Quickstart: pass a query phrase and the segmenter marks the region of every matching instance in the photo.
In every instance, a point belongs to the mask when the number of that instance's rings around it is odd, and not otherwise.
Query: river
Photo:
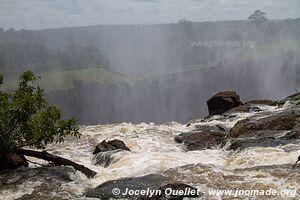
[[[49,145],[46,150],[54,154],[67,158],[84,165],[98,172],[95,178],[89,179],[79,172],[63,167],[53,167],[43,172],[33,169],[40,169],[38,164],[30,164],[30,169],[20,169],[16,171],[0,175],[0,181],[5,182],[0,188],[0,199],[6,200],[19,199],[88,199],[83,194],[87,188],[93,188],[104,182],[125,177],[136,177],[154,173],[168,173],[168,169],[175,168],[176,173],[173,178],[196,187],[203,191],[213,188],[217,189],[219,178],[226,176],[236,176],[235,180],[225,180],[222,184],[228,184],[228,188],[236,187],[247,189],[264,189],[268,188],[297,190],[295,197],[279,196],[272,199],[300,199],[300,170],[296,168],[293,172],[291,168],[300,154],[300,146],[293,144],[276,147],[255,147],[236,152],[228,151],[224,148],[218,147],[211,149],[192,151],[186,151],[183,145],[174,142],[174,136],[180,133],[192,130],[193,126],[172,122],[163,124],[145,123],[136,124],[126,123],[90,126],[81,126],[80,131],[82,135],[81,139],[67,138],[64,143]],[[94,164],[96,160],[92,153],[96,144],[102,140],[121,139],[132,151],[120,151],[113,154],[113,162],[107,167],[100,166]],[[196,122],[210,125],[221,123],[230,128],[239,120],[251,115],[251,113],[240,114],[230,121],[212,120],[208,122]],[[69,176],[68,181],[47,179],[47,175],[58,172],[63,171]],[[206,173],[201,172],[201,177],[208,181],[199,181],[197,174],[200,170],[209,167]],[[274,107],[264,107],[265,110],[274,112]],[[30,160],[42,164],[46,164],[45,162],[35,159]],[[217,196],[206,199],[223,199]],[[234,199],[229,196],[224,199]]]

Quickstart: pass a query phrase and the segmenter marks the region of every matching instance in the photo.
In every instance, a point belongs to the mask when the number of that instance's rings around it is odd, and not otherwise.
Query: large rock
[[[273,106],[277,103],[271,100],[265,99],[263,100],[254,100],[244,103],[244,104],[237,107],[231,108],[230,110],[226,111],[226,114],[233,113],[237,113],[254,112],[258,112],[262,110],[258,107],[261,106]]]
[[[244,105],[243,105],[236,107],[233,108],[228,111],[225,112],[225,114],[238,113],[254,112],[258,112],[262,110],[258,107],[253,105],[246,104]]]
[[[295,111],[289,110],[267,116],[263,118],[250,118],[239,121],[230,131],[226,138],[231,141],[231,145],[227,148],[231,150],[244,149],[250,147],[258,146],[263,147],[271,147],[293,143],[297,144],[300,140],[300,111]]]
[[[251,147],[274,147],[282,145],[293,144],[299,144],[300,140],[300,131],[292,131],[285,134],[282,133],[282,131],[258,131],[252,133],[257,137],[249,137],[239,138],[232,140],[230,145],[229,145],[227,149],[230,150],[242,150]]]
[[[76,171],[72,167],[60,166],[43,166],[45,167],[27,168],[20,168],[15,170],[0,172],[0,194],[5,195],[0,198],[2,200],[7,199],[30,200],[46,200],[53,199],[57,200],[70,199],[77,199],[78,191],[74,190],[67,190],[63,186],[72,181],[71,177],[75,177]]]
[[[182,133],[174,138],[176,142],[180,143],[184,143],[188,151],[197,150],[201,150],[210,148],[219,144],[224,140],[226,134],[225,131],[220,129],[220,128],[212,126],[199,126],[196,128],[197,129],[190,132]]]
[[[14,153],[5,153],[5,152],[0,150],[0,171],[7,170],[13,170],[20,167],[28,167],[29,164],[28,163],[26,159],[23,155],[18,155]]]
[[[191,198],[196,197],[200,197],[202,194],[195,188],[183,183],[175,182],[168,180],[168,178],[162,175],[158,174],[150,174],[142,177],[126,178],[106,182],[93,189],[88,190],[85,195],[90,198],[109,199],[124,199],[147,200],[161,200],[166,199],[181,200],[185,197],[189,197]],[[169,196],[165,195],[167,190],[176,191],[186,191],[184,190],[194,191],[194,195],[189,194],[183,195],[173,195]],[[159,193],[155,193],[151,196],[149,192],[145,194],[125,194],[127,189],[134,191],[162,191]]]
[[[234,91],[223,91],[225,92],[220,92],[215,95],[207,101],[208,109],[209,111],[209,115],[214,115],[221,114],[235,107],[237,107],[243,104],[240,100],[240,98],[238,94]]]
[[[118,150],[123,150],[130,151],[130,150],[125,144],[123,141],[115,139],[115,140],[110,141],[106,142],[105,140],[98,144],[95,149],[93,153],[94,154],[96,154],[102,152],[117,150],[120,149]]]
[[[87,197],[104,200],[113,199],[127,199],[144,200],[152,198],[137,196],[125,196],[112,194],[112,189],[118,188],[122,194],[127,188],[134,190],[144,190],[148,188],[154,190],[158,188],[162,190],[165,188],[179,189],[190,188],[190,186],[198,186],[202,192],[207,194],[202,197],[195,198],[204,200],[217,199],[221,199],[220,196],[209,196],[208,194],[209,190],[236,190],[237,188],[248,189],[249,187],[256,188],[263,190],[271,188],[284,178],[288,177],[291,188],[298,188],[300,177],[300,167],[296,167],[291,175],[291,169],[294,163],[279,165],[267,165],[250,167],[231,169],[225,169],[211,165],[206,165],[199,163],[181,166],[167,170],[158,174],[152,174],[141,177],[126,178],[107,182],[102,184],[95,188],[89,190],[85,193]],[[222,199],[246,199],[241,195],[235,198],[231,198],[234,196],[222,196]],[[155,196],[152,200],[157,199],[161,199],[165,200],[170,198]],[[256,196],[246,196],[250,199],[257,199]],[[266,178],[274,181],[265,182]],[[258,199],[269,199],[264,196]],[[299,199],[299,195],[296,195],[294,199]],[[178,197],[177,199],[182,199],[182,197]],[[183,183],[189,183],[187,185]],[[287,199],[287,196],[283,198]]]
[[[103,141],[97,145],[93,153],[93,154],[97,154],[94,160],[95,160],[94,164],[96,165],[100,165],[104,167],[108,167],[111,164],[118,161],[118,156],[116,157],[117,154],[120,154],[125,151],[130,151],[130,150],[125,144],[123,141],[115,139],[116,140],[108,141]]]
[[[235,124],[235,125],[230,131],[227,137],[230,138],[247,137],[245,136],[249,137],[253,136],[253,132],[262,131],[263,131],[261,134],[265,133],[265,131],[270,130],[279,130],[283,131],[288,130],[292,130],[295,125],[299,124],[300,116],[299,112],[289,111],[285,111],[280,113],[276,113],[266,117],[257,119],[253,118],[248,118],[240,121]]]
[[[121,195],[127,190],[125,189],[130,188],[132,190],[142,190],[146,189],[155,190],[161,183],[166,181],[165,177],[161,175],[157,175],[152,174],[141,177],[131,178],[125,178],[117,180],[109,181],[102,184],[93,189],[88,190],[86,193],[86,197],[93,198],[107,199],[112,198],[117,198],[115,199],[122,198],[131,198],[134,196],[126,195]],[[112,193],[114,188],[118,188],[120,190],[120,194],[114,193]]]
[[[290,107],[299,108],[300,108],[300,92],[298,93],[296,93],[290,96],[289,96],[282,100],[277,102],[278,105],[281,106],[285,104],[286,102],[290,102]]]
[[[252,105],[250,104],[255,105],[263,105],[272,106],[276,105],[276,102],[272,100],[266,99],[262,99],[264,100],[254,100],[244,103],[247,105]]]

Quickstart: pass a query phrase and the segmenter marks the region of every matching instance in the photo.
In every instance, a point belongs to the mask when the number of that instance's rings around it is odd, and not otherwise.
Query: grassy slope
[[[161,70],[150,73],[145,74],[138,76],[126,76],[126,77],[112,73],[104,69],[100,68],[95,68],[76,70],[71,70],[56,72],[50,72],[38,74],[39,79],[36,83],[47,91],[56,90],[61,90],[74,89],[76,82],[81,82],[85,84],[94,83],[104,84],[108,84],[122,82],[133,84],[137,81],[142,81],[146,79],[166,76],[174,74],[178,74],[189,71],[196,71],[216,66],[214,65],[206,65],[200,64],[198,65],[194,65],[177,67],[171,70]],[[4,88],[8,90],[13,89],[17,87],[18,82],[17,77],[13,79],[9,79],[4,81]]]
[[[58,72],[54,72],[38,74],[40,78],[37,83],[43,88],[46,90],[54,90],[58,89],[62,90],[75,88],[74,87],[74,82],[79,81],[80,81],[87,84],[90,83],[109,84],[115,82],[121,81],[123,80],[121,76],[114,74],[113,74],[109,72],[104,69],[98,68],[92,68],[88,69],[76,70],[71,70]],[[7,89],[11,89],[16,88],[17,84],[17,80],[15,79],[13,80],[5,80],[5,85],[3,86]]]

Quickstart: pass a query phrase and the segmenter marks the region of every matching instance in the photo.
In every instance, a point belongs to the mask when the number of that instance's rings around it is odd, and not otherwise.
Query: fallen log
[[[86,176],[90,178],[94,177],[97,173],[94,171],[82,165],[76,163],[70,160],[57,156],[51,154],[45,151],[40,152],[40,151],[29,150],[23,149],[21,149],[16,153],[31,157],[33,157],[49,161],[53,163],[55,165],[60,166],[64,165],[65,166],[72,166],[74,169],[79,171],[86,175]]]

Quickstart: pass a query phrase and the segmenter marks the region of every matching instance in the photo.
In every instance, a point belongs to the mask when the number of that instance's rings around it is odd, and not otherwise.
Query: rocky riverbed
[[[23,200],[58,199],[149,199],[148,196],[113,194],[112,189],[119,188],[123,193],[126,188],[134,190],[150,189],[155,190],[163,190],[167,187],[184,189],[189,188],[201,191],[200,195],[188,198],[200,199],[300,199],[300,166],[293,167],[300,154],[300,94],[296,94],[280,101],[255,101],[244,103],[234,100],[236,94],[231,93],[227,97],[222,94],[221,101],[214,102],[226,104],[229,100],[231,105],[226,105],[226,110],[222,110],[217,106],[219,114],[211,115],[203,119],[196,119],[184,124],[173,122],[162,124],[145,123],[137,124],[126,123],[94,126],[82,126],[80,130],[83,136],[79,139],[67,138],[64,143],[48,145],[47,151],[85,165],[98,173],[95,178],[90,179],[69,167],[58,167],[49,165],[43,161],[29,158],[32,162],[28,168],[20,168],[14,171],[8,171],[0,172],[0,199],[8,200],[15,199]],[[272,189],[276,191],[292,191],[283,195],[232,195],[208,194],[212,189],[223,190],[255,190],[266,191]],[[167,199],[165,195],[151,197],[151,199]],[[215,104],[210,102],[210,112]],[[176,200],[184,197],[171,197]],[[118,145],[123,147],[118,150]],[[98,150],[94,151],[97,145]]]

